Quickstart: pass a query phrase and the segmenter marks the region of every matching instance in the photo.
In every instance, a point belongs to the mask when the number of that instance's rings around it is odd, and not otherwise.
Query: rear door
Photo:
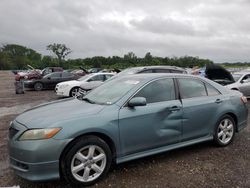
[[[176,143],[180,141],[181,137],[182,125],[182,106],[180,100],[176,99],[175,91],[175,87],[173,79],[168,78],[154,81],[148,84],[141,89],[134,97],[145,97],[147,101],[147,106],[140,106],[132,108],[125,105],[124,107],[120,109],[119,116],[119,122],[120,138],[122,150],[124,155],[130,154],[151,149],[158,147]]]
[[[223,102],[223,97],[218,90],[209,84],[204,82],[199,79],[191,78],[178,78],[178,82],[180,93],[182,99],[183,111],[183,130],[182,141],[204,137],[212,134],[213,132],[215,122],[213,117],[215,117],[219,109]]]

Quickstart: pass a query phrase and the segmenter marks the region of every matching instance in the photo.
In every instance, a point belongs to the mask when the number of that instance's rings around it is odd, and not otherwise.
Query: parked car
[[[90,91],[98,87],[104,83],[104,81],[91,81],[93,82],[88,82],[81,84],[79,90],[78,89],[78,94],[76,94],[80,97],[85,95]]]
[[[24,87],[27,88],[31,88],[37,90],[35,91],[39,91],[45,89],[54,89],[57,84],[61,82],[72,80],[74,80],[78,78],[80,78],[71,73],[67,72],[56,72],[48,74],[47,75],[40,79],[25,80],[24,83]]]
[[[27,80],[36,79],[42,79],[42,77],[53,72],[62,72],[63,70],[63,68],[59,67],[47,67],[42,70],[42,71],[38,69],[34,69],[32,66],[28,66],[32,69],[27,72],[18,72],[15,76],[15,80],[18,81],[25,79]]]
[[[62,82],[56,85],[55,90],[57,95],[61,96],[74,97],[76,96],[79,90],[81,84],[90,82],[95,81],[99,81],[103,82],[108,79],[112,77],[115,74],[113,73],[92,73],[78,79],[79,80],[75,80],[64,82]]]
[[[111,79],[117,78],[116,77],[133,74],[150,73],[182,73],[186,74],[187,73],[186,70],[178,67],[172,66],[146,66],[142,67],[136,67],[128,68],[120,72],[115,76]],[[86,95],[88,92],[96,88],[102,84],[104,82],[97,81],[96,82],[88,83],[84,83],[80,85],[79,91],[79,95],[82,96]],[[116,70],[118,70],[117,68]]]
[[[92,68],[87,71],[90,73],[97,73],[101,71],[103,69],[101,68]]]
[[[200,68],[198,67],[194,67],[191,72],[191,74],[195,75],[199,75],[203,77],[205,77],[224,86],[230,84],[234,83],[235,81],[231,73],[223,67],[219,65],[215,64],[209,64],[204,67]]]
[[[8,148],[11,166],[17,174],[25,179],[36,181],[64,178],[71,184],[88,186],[95,183],[107,174],[112,162],[120,163],[182,147],[206,141],[212,140],[219,146],[226,146],[231,143],[236,133],[247,126],[247,119],[248,111],[246,98],[240,92],[231,90],[204,78],[182,74],[140,74],[115,78],[106,82],[80,99],[72,98],[53,102],[35,107],[18,116],[10,125]]]
[[[235,82],[235,83],[227,85],[226,87],[233,90],[237,90],[243,93],[245,96],[250,97],[250,71],[248,72],[237,72],[233,74],[233,75]]]
[[[132,74],[147,73],[182,73],[186,74],[187,73],[185,69],[179,67],[173,66],[145,66],[141,67],[136,67],[128,68],[122,71],[118,74],[116,75],[119,76],[128,75]]]

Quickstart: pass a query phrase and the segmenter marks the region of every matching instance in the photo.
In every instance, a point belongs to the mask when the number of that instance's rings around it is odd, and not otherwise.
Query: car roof
[[[133,74],[121,76],[121,77],[131,79],[135,78],[136,80],[136,78],[141,79],[148,80],[160,78],[169,77],[173,78],[178,77],[186,77],[195,78],[199,77],[197,78],[202,78],[202,77],[194,75],[185,74],[171,73],[152,73],[154,74],[148,73],[143,73],[139,74]]]
[[[157,65],[159,66],[145,66],[131,67],[128,69],[142,69],[140,70],[145,69],[165,69],[180,70],[184,71],[186,70],[180,67],[172,66]]]
[[[90,75],[104,75],[102,74],[114,75],[114,73],[104,72],[99,72],[95,73],[88,74]]]

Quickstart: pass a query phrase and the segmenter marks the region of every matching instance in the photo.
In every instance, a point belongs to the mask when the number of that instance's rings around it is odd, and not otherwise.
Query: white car
[[[232,74],[234,78],[235,81],[236,82],[225,86],[228,88],[233,90],[237,90],[244,94],[245,96],[249,98],[250,96],[250,72],[237,72]]]
[[[103,82],[108,79],[115,75],[114,73],[92,73],[94,74],[89,74],[78,79],[79,80],[74,80],[70,81],[62,82],[56,85],[55,90],[57,95],[62,96],[71,97],[75,97],[77,94],[79,90],[81,84],[93,81],[101,81]]]

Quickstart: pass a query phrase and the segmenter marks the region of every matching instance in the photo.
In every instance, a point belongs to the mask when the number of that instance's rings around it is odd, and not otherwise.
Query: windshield
[[[82,81],[87,79],[91,77],[93,74],[89,74],[87,75],[86,75],[76,80],[81,81]]]
[[[137,73],[138,71],[142,69],[143,68],[137,67],[133,67],[135,68],[128,68],[124,70],[117,74],[119,76],[124,75],[128,75]]]
[[[243,74],[234,74],[232,75],[234,79],[236,82],[241,78]]]
[[[117,101],[134,87],[138,84],[140,83],[140,81],[144,78],[130,78],[132,79],[126,78],[121,78],[123,77],[112,80],[111,80],[100,86],[95,89],[86,95],[85,95],[83,99],[87,99],[87,101],[91,101],[91,103],[104,104],[112,104],[116,102]]]

